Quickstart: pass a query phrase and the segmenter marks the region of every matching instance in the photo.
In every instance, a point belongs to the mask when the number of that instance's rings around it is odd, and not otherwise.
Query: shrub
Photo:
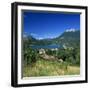
[[[29,48],[25,50],[24,51],[24,62],[27,66],[28,65],[35,63],[37,59],[38,55],[37,50],[36,50]]]

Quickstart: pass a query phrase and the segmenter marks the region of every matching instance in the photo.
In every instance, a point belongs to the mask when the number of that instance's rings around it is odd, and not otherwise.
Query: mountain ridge
[[[60,36],[59,36],[55,38],[51,39],[45,39],[39,40],[30,35],[27,37],[29,42],[29,44],[36,45],[46,45],[55,44],[64,45],[68,47],[75,47],[76,45],[80,45],[80,30],[73,30],[71,31],[66,32],[68,31],[63,32]]]

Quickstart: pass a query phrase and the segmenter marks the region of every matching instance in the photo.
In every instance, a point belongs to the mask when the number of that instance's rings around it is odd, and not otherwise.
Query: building
[[[41,48],[40,50],[39,48],[39,54],[45,54],[45,50]]]

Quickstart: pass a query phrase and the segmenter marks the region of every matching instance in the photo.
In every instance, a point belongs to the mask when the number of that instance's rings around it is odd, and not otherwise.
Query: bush
[[[63,61],[65,61],[71,64],[75,64],[80,65],[80,52],[79,48],[76,48],[71,50],[67,49],[62,49],[58,50],[57,57],[59,59],[63,59]]]
[[[46,49],[46,54],[49,55],[54,55],[55,56],[57,51],[53,50],[55,51],[53,51],[49,49],[47,51]]]
[[[29,48],[25,50],[24,51],[24,62],[27,66],[28,65],[35,63],[37,59],[38,55],[37,50],[34,50],[30,48]]]

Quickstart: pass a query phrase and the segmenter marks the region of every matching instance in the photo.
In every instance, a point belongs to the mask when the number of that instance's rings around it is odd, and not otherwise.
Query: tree
[[[36,62],[37,60],[38,55],[37,50],[34,50],[30,48],[26,49],[24,51],[24,62],[26,65],[30,65]]]

